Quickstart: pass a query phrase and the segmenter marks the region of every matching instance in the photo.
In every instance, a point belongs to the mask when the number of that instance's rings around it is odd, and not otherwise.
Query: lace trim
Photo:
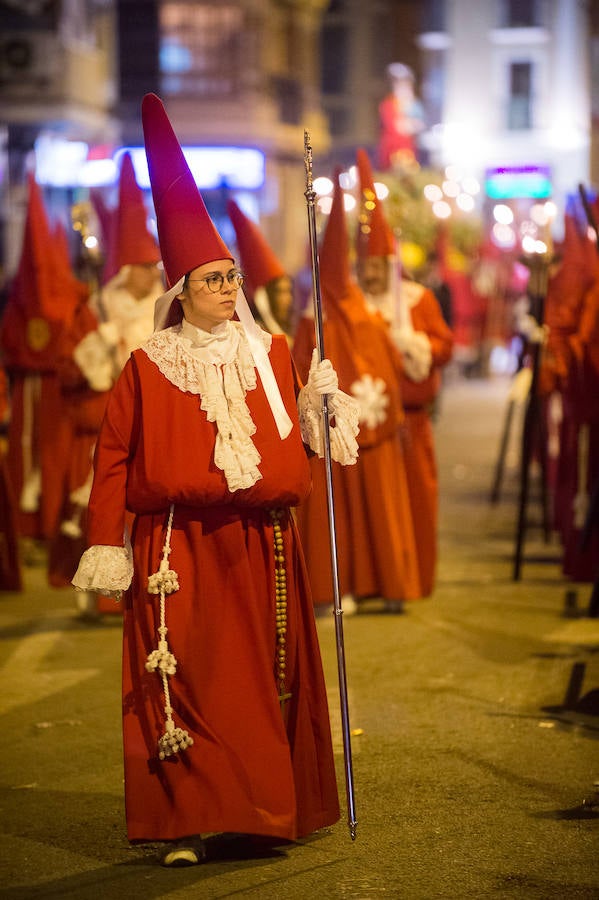
[[[77,345],[73,352],[73,359],[88,382],[91,389],[99,392],[108,390],[112,387],[114,371],[113,361],[109,347],[102,337],[99,331],[90,331]]]
[[[429,375],[432,363],[432,357],[431,342],[427,335],[423,332],[402,328],[392,330],[392,337],[396,345],[402,354],[406,375],[415,382],[420,382],[426,379]]]
[[[389,398],[384,380],[366,373],[351,385],[350,389],[352,394],[356,399],[359,405],[359,423],[370,429],[374,429],[383,424],[387,419],[387,411],[389,404]]]
[[[358,459],[358,444],[356,439],[359,432],[359,403],[353,398],[339,390],[328,397],[329,419],[335,418],[335,425],[329,427],[331,454],[333,460],[343,465],[353,465]],[[305,387],[299,392],[298,405],[300,428],[303,440],[321,459],[324,455],[324,437],[322,413],[322,401],[320,395],[315,395]]]
[[[104,545],[95,545],[87,549],[82,556],[77,570],[71,582],[78,591],[94,591],[103,595],[120,599],[123,591],[127,590],[131,584],[133,573],[133,566],[131,548],[129,544],[123,547]]]
[[[213,362],[204,361],[194,352],[191,341],[181,338],[181,325],[157,332],[141,348],[154,363],[167,380],[181,391],[199,395],[201,399],[201,409],[206,412],[208,421],[216,423],[217,431],[214,455],[215,465],[223,471],[230,491],[249,488],[263,477],[257,467],[261,458],[251,438],[256,429],[245,400],[246,391],[255,389],[257,381],[253,358],[246,338],[241,328],[234,326],[233,336],[236,343],[234,358],[217,367]]]

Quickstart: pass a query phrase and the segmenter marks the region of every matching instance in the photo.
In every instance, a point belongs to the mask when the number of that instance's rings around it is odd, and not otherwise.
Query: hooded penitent
[[[358,257],[362,259],[368,257],[393,257],[395,252],[395,243],[393,233],[385,217],[382,205],[376,194],[372,170],[369,158],[365,150],[358,148],[356,156],[360,189],[360,206],[356,246]]]
[[[186,274],[203,265],[214,261],[233,258],[210,217],[161,100],[154,94],[147,94],[142,101],[142,118],[146,151],[162,256],[169,291],[157,300],[155,310],[155,330],[173,325],[182,318],[182,309],[176,298],[183,288],[183,279]],[[241,289],[237,293],[235,311],[244,329],[257,370],[259,374],[281,437],[285,438],[293,426],[284,406],[263,339],[263,332],[254,320]]]
[[[107,257],[104,269],[103,277],[106,282],[126,265],[134,265],[157,264],[160,259],[160,252],[157,244],[147,225],[147,211],[141,190],[137,183],[131,156],[125,152],[122,161],[119,183],[119,193],[118,204],[111,217]]]
[[[109,207],[99,189],[90,189],[90,199],[99,227],[99,237],[102,254],[101,281],[103,285],[112,278],[118,270],[115,261],[115,243],[114,239],[115,229],[115,222],[117,209]]]
[[[320,277],[323,311],[323,333],[324,355],[330,359],[339,377],[339,388],[358,399],[360,409],[359,456],[355,467],[333,468],[333,478],[337,516],[337,535],[340,591],[360,597],[374,596],[413,599],[420,595],[407,487],[398,429],[404,417],[399,388],[401,361],[381,317],[368,311],[363,293],[350,274],[349,243],[343,196],[337,174],[332,206],[320,249]],[[326,492],[324,472],[319,460],[312,459],[313,492],[298,509],[298,522],[316,604],[330,603],[332,574],[322,549],[328,527],[324,515]],[[314,342],[314,325],[312,319],[304,318],[299,323],[293,349],[300,376],[305,378]]]
[[[58,238],[50,229],[40,189],[32,173],[29,178],[29,198],[20,261],[2,318],[0,337],[4,364],[11,377],[11,413],[8,460],[12,484],[20,503],[18,528],[21,535],[45,538],[53,536],[62,500],[61,485],[56,463],[65,457],[68,430],[57,372],[61,340],[72,325],[76,311],[86,296],[86,289],[72,274],[68,261],[65,234],[59,232]]]
[[[336,171],[333,201],[319,252],[320,280],[323,310],[325,355],[330,358],[339,377],[340,390],[361,397],[364,407],[371,406],[369,419],[361,419],[358,442],[361,447],[373,445],[393,434],[404,417],[398,387],[401,363],[382,320],[368,311],[362,291],[351,275],[349,257],[349,239],[344,207],[343,192],[339,184],[339,173]],[[301,377],[305,378],[314,342],[314,330],[312,320],[303,318],[298,328],[293,351]]]
[[[62,260],[64,249],[58,244],[50,229],[40,189],[33,175],[30,175],[28,205],[20,261],[8,298],[1,324],[0,339],[6,367],[33,371],[49,371],[54,369],[56,356],[56,342],[64,326],[69,325],[81,294],[81,285],[64,265]]]
[[[227,211],[235,230],[241,265],[244,275],[244,287],[246,295],[252,298],[258,288],[266,286],[269,282],[286,274],[284,267],[278,259],[264,237],[258,225],[245,215],[236,202],[232,199],[227,202]]]
[[[570,338],[578,329],[584,297],[593,285],[594,273],[588,250],[591,243],[574,216],[567,211],[564,220],[564,240],[558,248],[561,259],[558,271],[548,281],[544,309],[544,322],[549,328],[545,350],[541,363],[540,390],[547,394],[557,388],[563,388],[568,380],[572,361]]]
[[[248,300],[254,307],[268,331],[272,333],[282,333],[283,330],[275,318],[266,289],[267,284],[286,276],[285,270],[264,237],[258,225],[245,215],[236,202],[230,198],[227,204],[227,211],[235,230],[241,265],[244,275],[243,291]]]
[[[173,287],[185,274],[206,263],[221,259],[232,259],[232,255],[220,236],[207,211],[161,100],[154,93],[145,95],[142,104],[142,116],[144,137],[154,204],[157,219],[159,240],[168,286]]]

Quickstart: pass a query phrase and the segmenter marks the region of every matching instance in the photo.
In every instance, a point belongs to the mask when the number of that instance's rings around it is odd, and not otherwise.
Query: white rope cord
[[[162,760],[185,749],[195,743],[187,731],[176,726],[173,717],[168,678],[176,674],[177,660],[170,650],[167,639],[166,612],[166,595],[179,591],[178,574],[169,567],[170,543],[175,505],[171,503],[162,557],[158,571],[148,577],[148,593],[160,595],[160,624],[158,630],[159,637],[158,648],[152,651],[147,658],[146,667],[148,671],[158,671],[161,677],[165,702],[165,733],[158,739],[159,757]]]
[[[590,433],[590,427],[586,422],[579,427],[578,435],[577,456],[577,465],[578,470],[577,477],[577,492],[573,501],[574,513],[574,527],[578,529],[583,529],[586,519],[590,500],[588,490],[589,447]]]
[[[21,438],[23,479],[19,501],[19,508],[25,512],[37,512],[40,506],[41,488],[41,470],[39,458],[39,449],[34,446],[34,429],[37,409],[41,400],[41,377],[38,373],[25,376],[23,384],[23,421]]]

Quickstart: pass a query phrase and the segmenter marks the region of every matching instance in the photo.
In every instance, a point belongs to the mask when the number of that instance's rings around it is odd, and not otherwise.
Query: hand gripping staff
[[[344,763],[348,816],[348,823],[351,839],[355,840],[357,823],[355,815],[355,806],[348,704],[341,602],[339,588],[335,519],[332,479],[332,462],[330,442],[328,401],[326,393],[322,398],[322,412],[324,439],[324,452],[332,575],[333,581],[335,630],[344,756]],[[320,362],[324,357],[322,314],[322,307],[316,234],[315,203],[316,194],[313,188],[312,163],[312,150],[309,133],[304,131],[304,160],[306,172],[306,187],[305,194],[307,205],[309,237],[311,254],[314,315],[317,351]]]

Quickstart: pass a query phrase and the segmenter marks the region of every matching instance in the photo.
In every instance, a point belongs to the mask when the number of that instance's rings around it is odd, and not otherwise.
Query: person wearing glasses
[[[161,251],[169,289],[156,303],[154,334],[131,356],[111,394],[97,447],[89,513],[90,546],[83,556],[74,582],[77,588],[121,596],[124,607],[123,724],[127,831],[132,842],[166,842],[161,862],[168,866],[196,865],[219,848],[219,835],[243,835],[249,841],[264,838],[281,844],[338,821],[339,807],[326,695],[306,569],[291,510],[310,492],[309,452],[322,452],[321,394],[329,394],[332,454],[346,465],[356,461],[357,405],[337,389],[337,376],[328,360],[314,361],[305,387],[299,383],[284,335],[270,335],[254,321],[242,291],[243,277],[207,212],[161,101],[152,93],[143,99],[142,117]],[[131,538],[123,534],[126,509],[135,515]]]

